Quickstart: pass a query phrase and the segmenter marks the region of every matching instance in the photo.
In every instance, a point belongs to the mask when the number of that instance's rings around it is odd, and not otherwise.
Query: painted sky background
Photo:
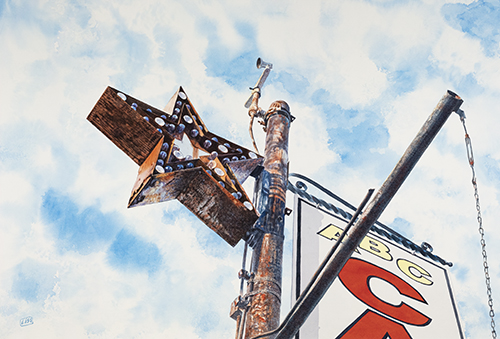
[[[266,110],[274,100],[287,100],[296,119],[290,131],[290,171],[308,175],[357,206],[370,186],[378,189],[447,89],[461,95],[474,150],[495,301],[500,305],[500,232],[499,228],[500,152],[498,145],[500,82],[500,1],[385,0],[285,1],[134,1],[0,0],[0,249],[0,337],[9,338],[233,338],[235,322],[228,317],[230,303],[237,296],[242,244],[232,248],[175,201],[127,210],[126,206],[138,167],[85,119],[108,84],[161,109],[181,84],[210,130],[249,148],[248,115],[243,106],[261,72],[254,67],[258,56],[275,65],[262,93],[261,106]],[[380,220],[418,243],[428,241],[436,254],[454,263],[451,273],[457,302],[467,338],[487,338],[490,334],[474,201],[460,120],[453,114]],[[32,315],[35,324],[20,328],[19,320]],[[285,262],[284,293],[288,293],[289,262]],[[257,142],[263,149],[264,133],[256,127]],[[291,232],[288,228],[285,255],[290,256]]]

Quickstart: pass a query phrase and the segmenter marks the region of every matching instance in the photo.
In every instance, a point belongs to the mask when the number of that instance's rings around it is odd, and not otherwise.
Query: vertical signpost
[[[251,338],[259,334],[275,329],[279,324],[281,299],[282,265],[284,230],[285,203],[288,178],[288,139],[291,117],[288,105],[283,101],[275,101],[264,116],[265,126],[267,131],[266,139],[264,168],[259,177],[257,184],[257,207],[260,217],[256,225],[257,231],[262,233],[255,244],[251,264],[253,276],[251,282],[251,296],[246,322],[246,338]]]

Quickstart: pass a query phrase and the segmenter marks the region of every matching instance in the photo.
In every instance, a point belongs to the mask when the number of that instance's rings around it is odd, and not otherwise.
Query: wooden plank
[[[162,137],[162,134],[155,129],[155,127],[148,122],[130,106],[130,102],[136,102],[140,105],[145,105],[137,99],[127,96],[127,102],[122,99],[117,95],[118,91],[108,86],[92,110],[87,119],[114,143],[118,147],[124,152],[136,163],[140,165],[145,161]]]
[[[250,211],[241,202],[236,199],[226,190],[219,185],[213,177],[205,173],[195,176],[189,183],[189,187],[178,195],[177,199],[199,218],[200,220],[213,230],[229,244],[234,247],[245,235],[252,227],[258,217],[254,209]]]
[[[242,203],[235,198],[201,167],[153,175],[145,182],[145,186],[138,191],[131,199],[129,207],[141,206],[170,200],[177,199],[201,220],[205,224],[232,246],[236,245],[252,227],[258,217],[254,209],[249,211]]]
[[[192,169],[152,175],[145,180],[145,185],[132,195],[129,204],[129,208],[138,206],[142,206],[176,199],[181,192],[186,189],[186,183],[188,182],[198,175],[204,172],[202,168],[198,167]]]

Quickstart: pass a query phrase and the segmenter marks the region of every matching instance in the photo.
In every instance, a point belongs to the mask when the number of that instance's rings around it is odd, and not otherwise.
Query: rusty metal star
[[[127,207],[133,207],[177,199],[228,243],[233,246],[247,233],[258,218],[257,214],[248,196],[241,185],[253,172],[257,171],[263,160],[261,156],[209,131],[181,86],[163,110],[157,109],[129,95],[108,86],[87,118],[93,124],[136,163],[140,166],[137,178]]]

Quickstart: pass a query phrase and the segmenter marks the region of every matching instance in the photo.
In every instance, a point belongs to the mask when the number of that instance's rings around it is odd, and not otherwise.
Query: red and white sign
[[[419,256],[405,248],[375,234],[370,232],[362,242],[314,311],[299,332],[299,339],[395,339],[464,338],[446,269],[440,264]],[[340,235],[347,221],[315,206],[296,196],[295,201],[294,240],[294,256],[292,300],[296,300],[308,283],[321,262]]]

